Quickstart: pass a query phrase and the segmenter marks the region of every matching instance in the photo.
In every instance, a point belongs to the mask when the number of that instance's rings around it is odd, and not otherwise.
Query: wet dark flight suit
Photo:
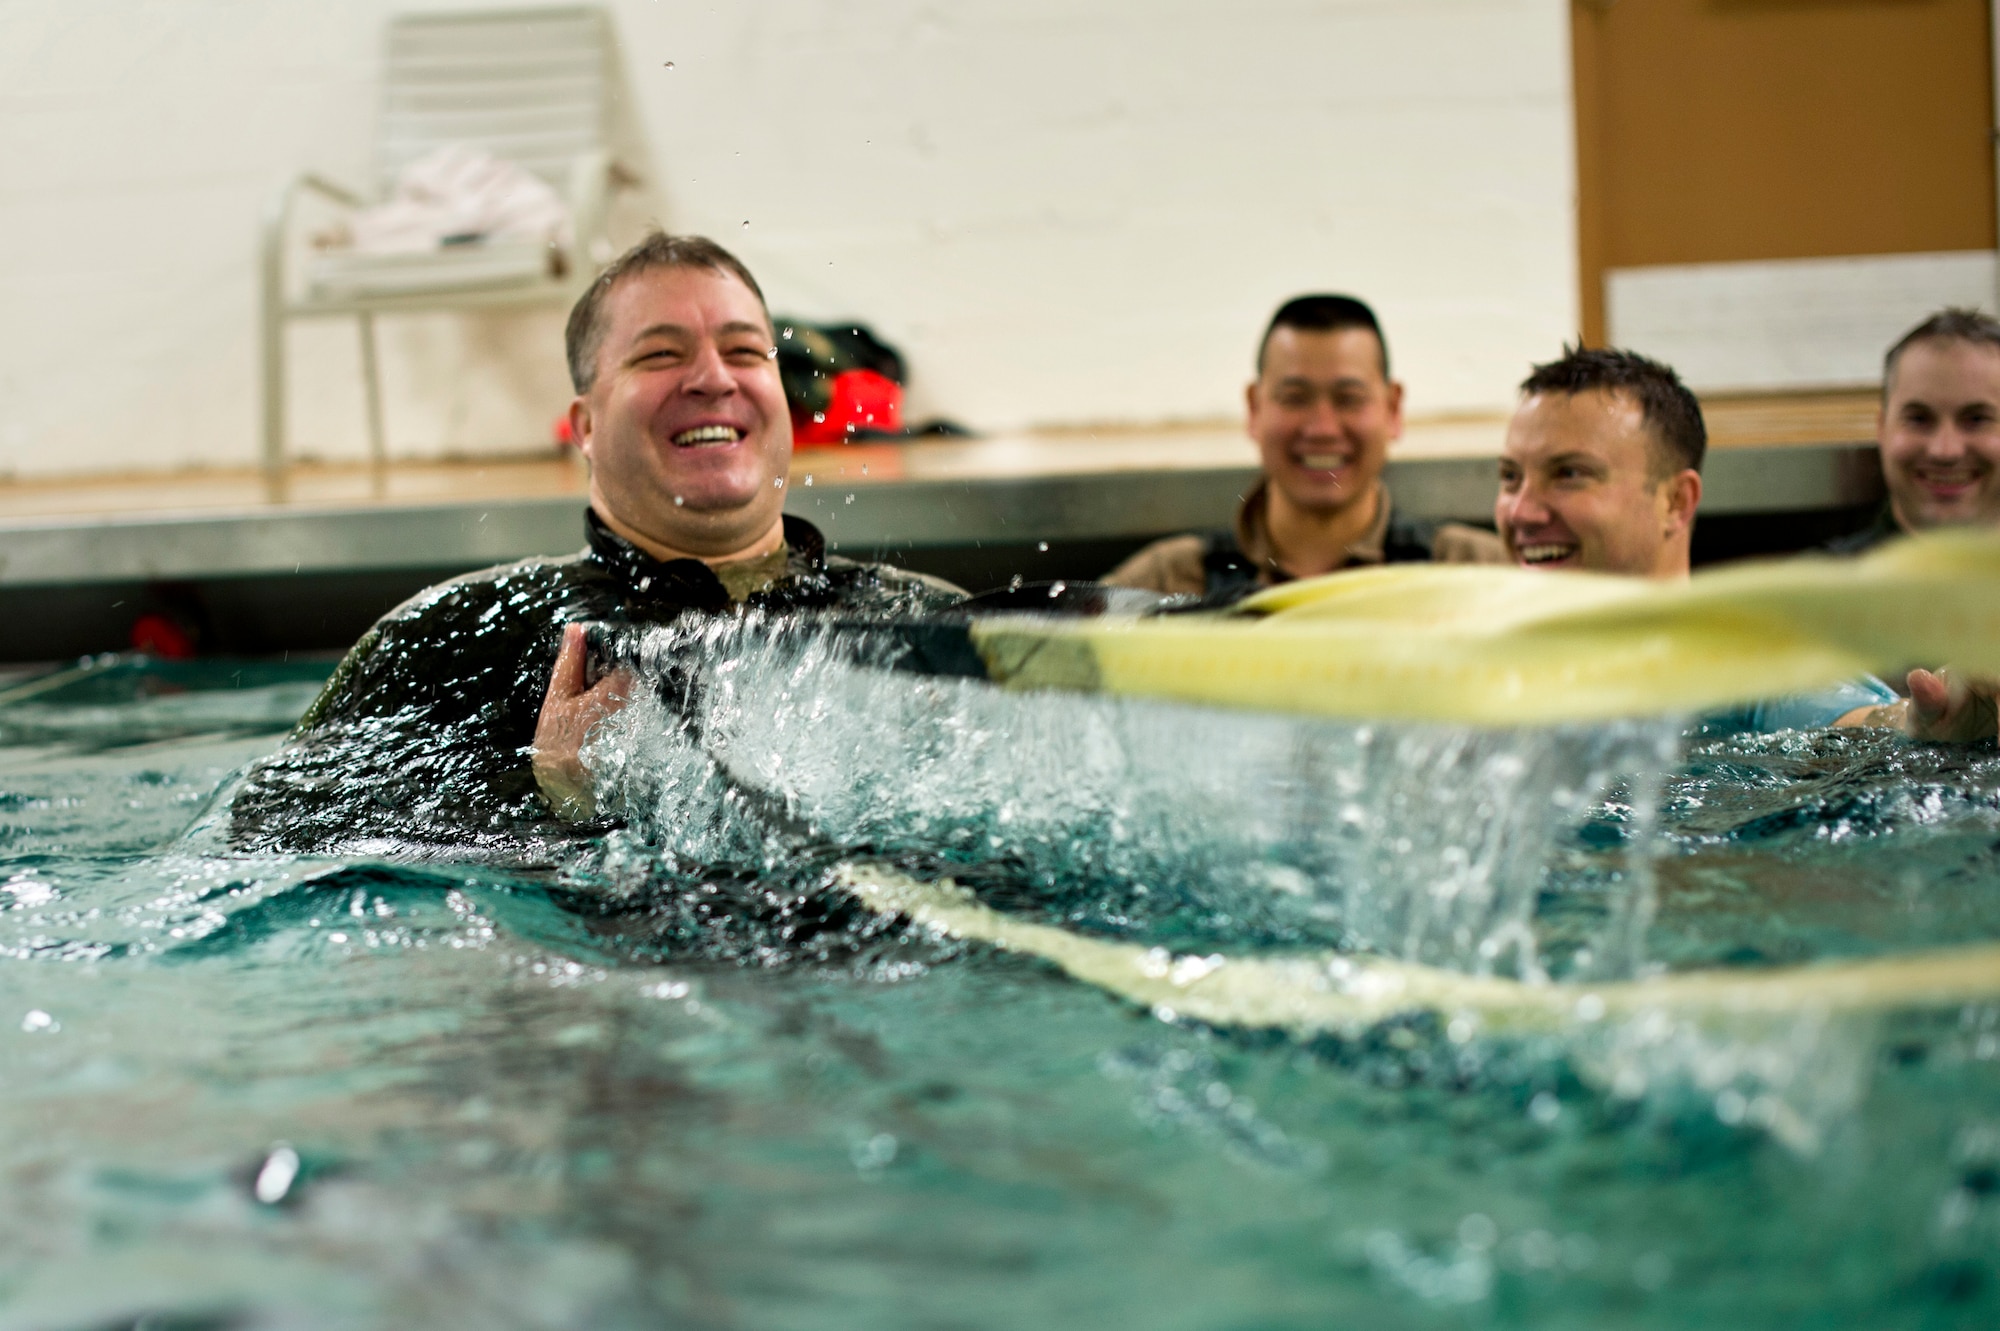
[[[711,568],[696,560],[657,561],[624,540],[589,513],[587,549],[564,559],[534,559],[473,573],[422,592],[376,622],[344,659],[285,747],[253,770],[231,804],[231,839],[241,849],[332,852],[493,850],[534,859],[537,838],[569,841],[575,832],[552,817],[534,782],[529,750],[565,622],[661,624],[692,613],[837,610],[866,616],[925,613],[949,606],[961,598],[941,585],[891,567],[827,556],[819,530],[801,519],[785,516],[786,571],[775,583],[736,602]]]

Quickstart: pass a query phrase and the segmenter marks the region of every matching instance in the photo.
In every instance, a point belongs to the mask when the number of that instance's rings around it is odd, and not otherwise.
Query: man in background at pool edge
[[[1703,488],[1700,473],[1708,442],[1698,400],[1670,367],[1626,350],[1577,347],[1531,370],[1503,443],[1494,521],[1511,562],[1535,570],[1573,570],[1664,579],[1685,579],[1691,572],[1691,536]],[[1960,741],[1994,737],[1996,730],[1991,692],[1951,676],[1912,671],[1913,700],[1907,702],[1872,675],[1818,692],[1763,700],[1705,718],[1703,730],[1714,733],[1867,725],[1901,729],[1919,739]]]
[[[1954,526],[2000,525],[2000,322],[1979,310],[1952,307],[1935,312],[1905,333],[1886,351],[1876,437],[1887,497],[1871,525],[1825,546],[1833,554],[1859,554],[1897,538]],[[1989,738],[2000,732],[1999,682],[1946,671],[1916,670],[1909,677],[1910,699],[1882,708],[1871,723],[1901,727],[1924,738],[1959,740]]]
[[[1950,526],[2000,524],[2000,322],[1977,310],[1950,308],[1934,313],[1904,334],[1886,353],[1876,439],[1888,498],[1869,527],[1827,544],[1833,553],[1860,553],[1897,537]]]
[[[1498,563],[1504,560],[1492,534],[1458,524],[1429,524],[1399,520],[1381,476],[1389,445],[1402,434],[1403,385],[1389,377],[1387,344],[1373,310],[1355,298],[1338,295],[1308,295],[1289,300],[1272,316],[1259,347],[1256,379],[1246,388],[1247,432],[1258,448],[1263,475],[1238,508],[1233,531],[1175,536],[1156,541],[1129,557],[1103,579],[1107,584],[1228,601],[1276,583],[1353,567],[1417,561]]]
[[[954,604],[963,593],[918,575],[829,556],[815,527],[782,511],[793,436],[762,293],[742,262],[707,239],[653,234],[606,268],[576,303],[565,336],[575,394],[569,420],[592,469],[586,550],[563,559],[532,559],[463,576],[420,593],[381,618],[341,663],[284,748],[254,771],[231,808],[239,843],[318,850],[370,839],[463,844],[546,820],[547,809],[573,820],[591,813],[590,783],[576,755],[590,726],[620,704],[628,681],[616,672],[592,684],[587,678],[582,622],[667,623],[687,614],[825,609],[906,613]]]

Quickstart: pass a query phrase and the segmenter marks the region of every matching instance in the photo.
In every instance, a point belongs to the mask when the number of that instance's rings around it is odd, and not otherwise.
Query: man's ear
[[[567,421],[572,441],[582,455],[589,459],[592,439],[592,416],[586,399],[581,395],[572,399],[567,412]]]
[[[1691,469],[1684,469],[1666,481],[1668,534],[1675,534],[1689,529],[1694,521],[1702,493],[1702,481],[1699,473]]]
[[[1404,385],[1399,381],[1391,380],[1387,382],[1388,405],[1391,421],[1390,439],[1401,439],[1404,427],[1403,409],[1404,399]]]

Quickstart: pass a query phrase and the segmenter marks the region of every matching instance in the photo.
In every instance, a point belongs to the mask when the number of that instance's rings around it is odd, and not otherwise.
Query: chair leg
[[[373,496],[380,499],[386,495],[387,467],[385,432],[373,314],[363,313],[358,316],[370,453],[370,483]]]
[[[281,502],[286,496],[287,474],[286,441],[285,323],[281,278],[275,248],[267,243],[261,295],[259,321],[262,392],[262,468],[268,501]]]

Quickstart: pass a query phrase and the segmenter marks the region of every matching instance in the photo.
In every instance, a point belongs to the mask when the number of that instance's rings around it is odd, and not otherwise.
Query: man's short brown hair
[[[1671,367],[1628,350],[1565,346],[1561,359],[1535,366],[1520,388],[1525,395],[1556,393],[1574,395],[1594,390],[1628,394],[1638,405],[1656,446],[1651,450],[1653,479],[1657,483],[1684,469],[1701,470],[1708,440],[1699,402]]]
[[[701,268],[732,275],[742,282],[758,299],[768,325],[770,317],[762,290],[745,265],[725,248],[702,236],[674,236],[656,230],[604,268],[579,298],[569,316],[566,328],[566,353],[569,372],[576,394],[586,394],[594,384],[597,358],[605,335],[603,305],[617,285],[630,276],[650,270],[672,268]]]
[[[1949,307],[1931,315],[1902,336],[1885,354],[1882,392],[1885,404],[1901,356],[1910,346],[1923,341],[1953,341],[1985,346],[2000,351],[2000,321],[1978,310],[1960,307]]]

